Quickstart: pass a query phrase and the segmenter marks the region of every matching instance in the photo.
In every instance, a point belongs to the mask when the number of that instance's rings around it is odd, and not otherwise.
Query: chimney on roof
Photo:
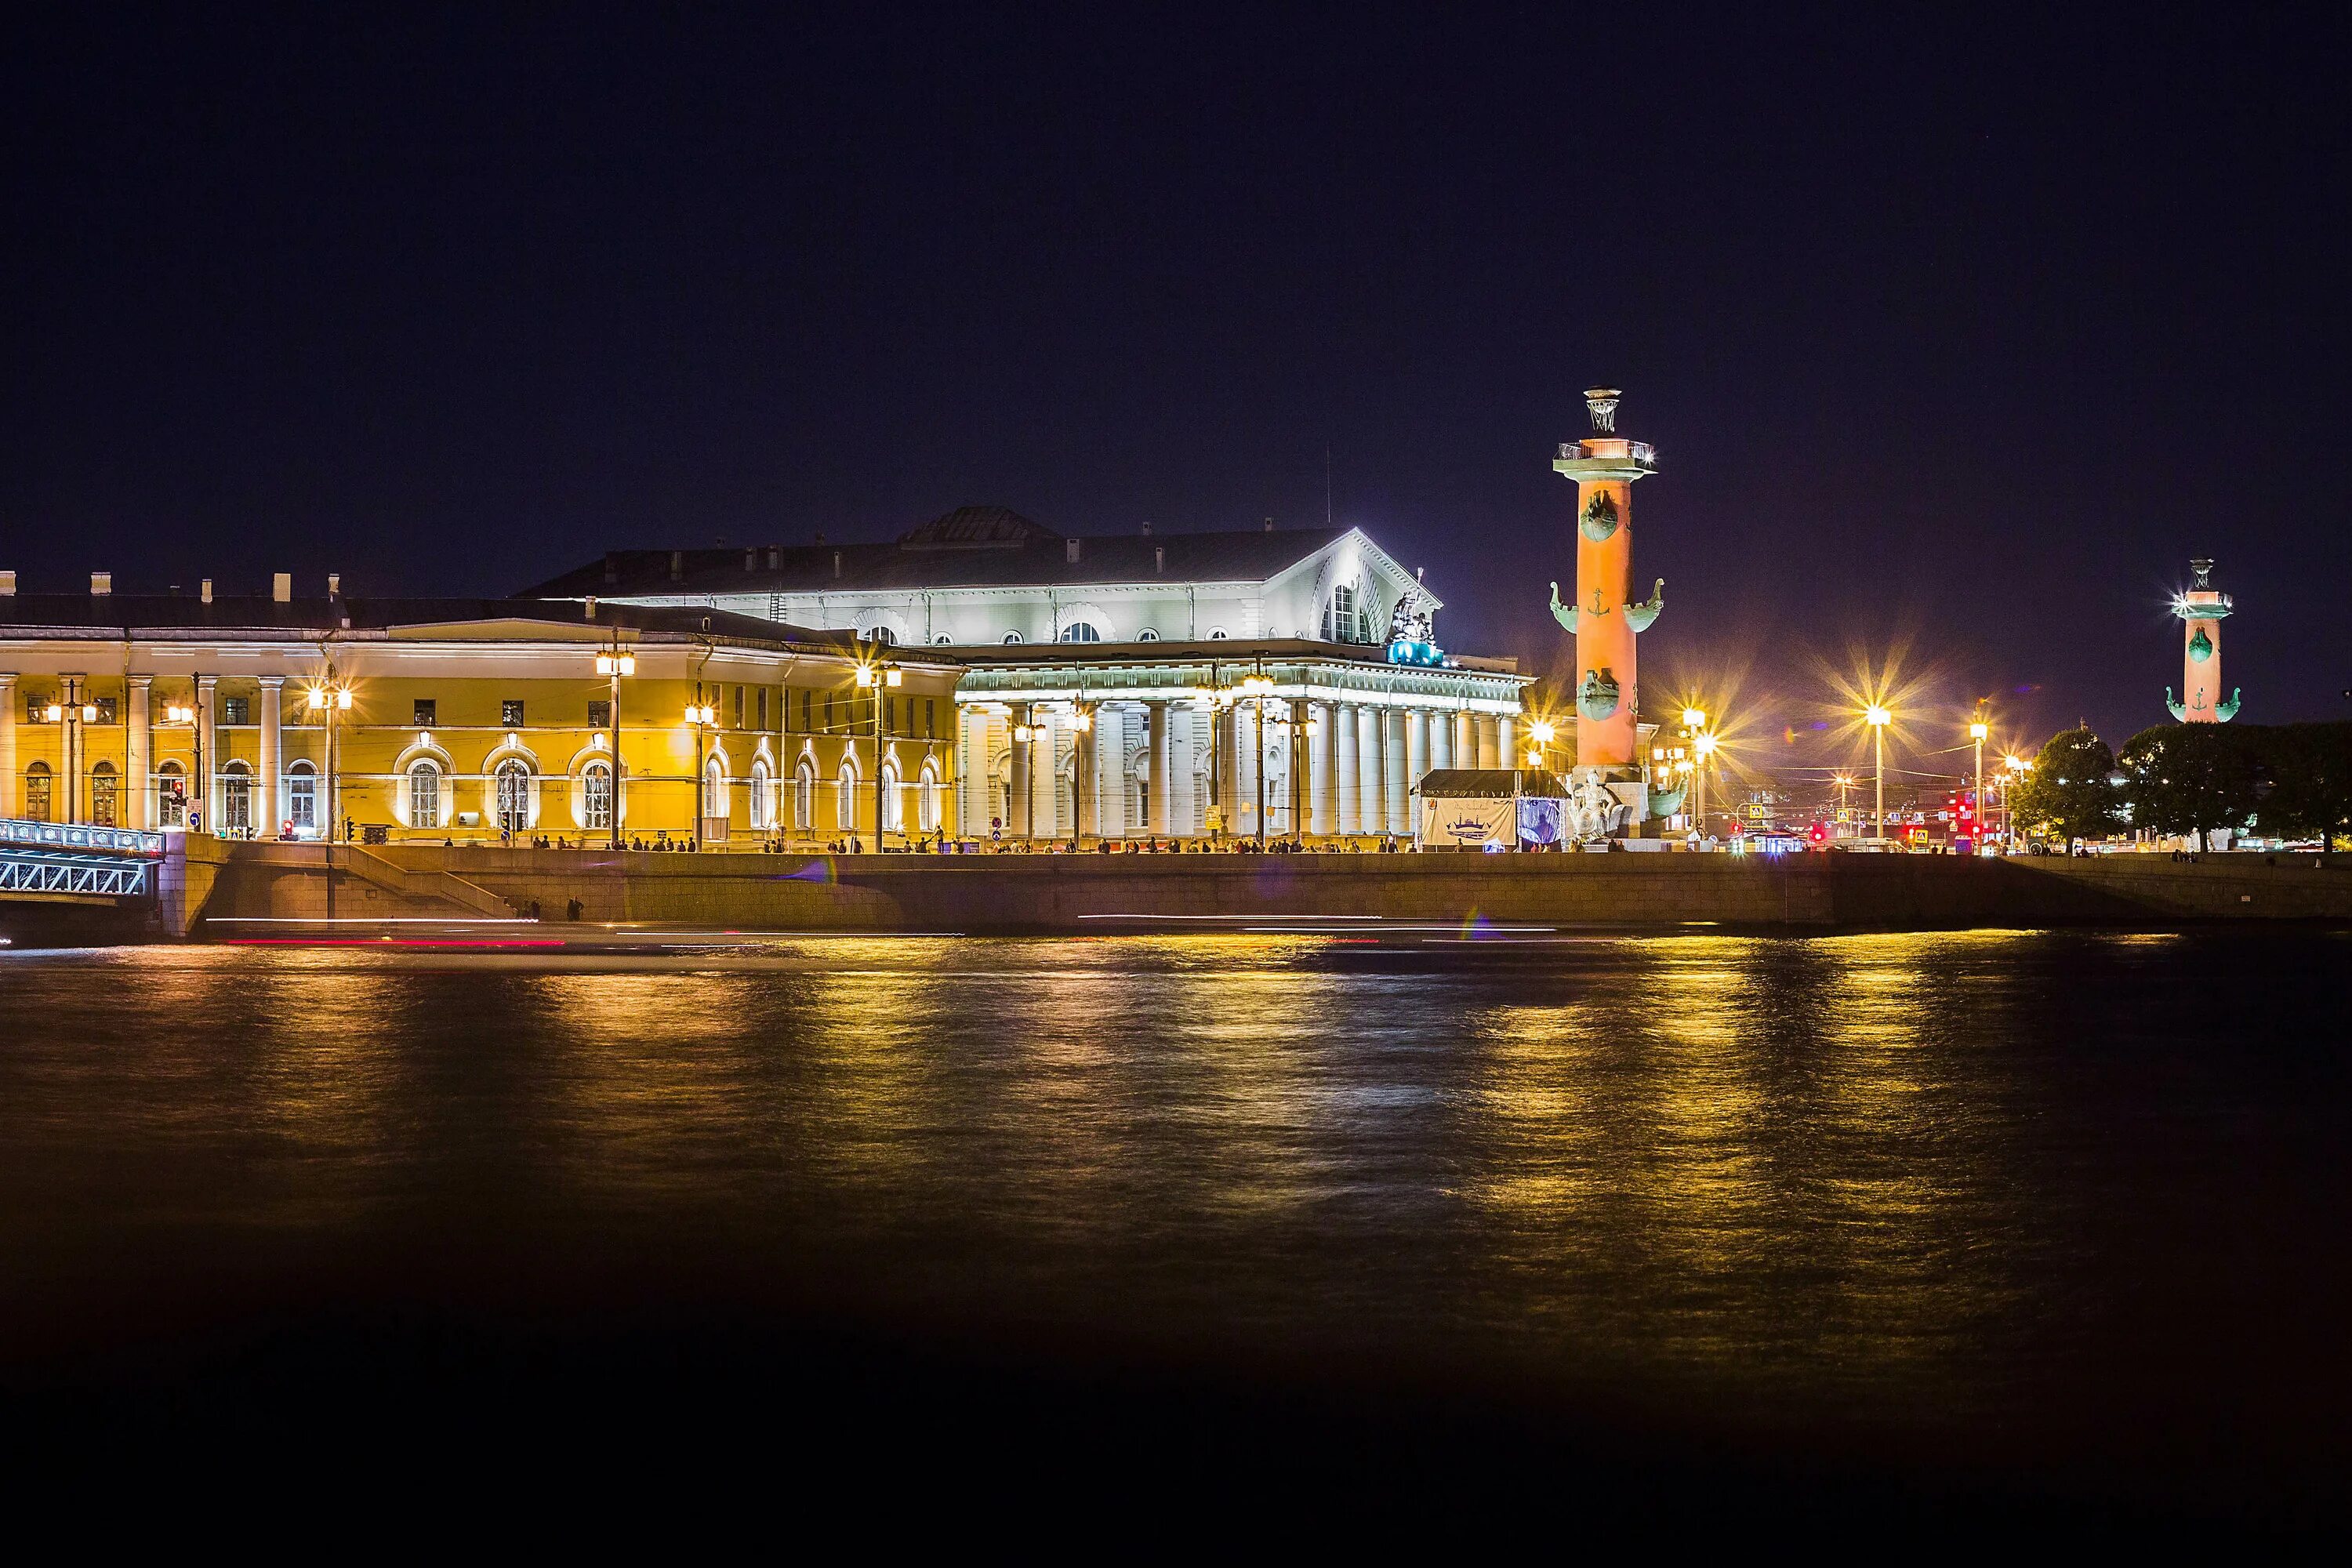
[[[1143,536],[1150,537],[1152,532],[1152,525],[1148,520],[1141,524],[1141,532]]]
[[[826,541],[824,531],[820,530],[814,533],[814,543],[819,546],[824,545]]]
[[[593,595],[584,597],[584,619],[594,620],[596,614],[597,601]]]
[[[673,582],[682,581],[683,572],[683,551],[672,551],[670,558],[670,577]]]
[[[214,581],[208,577],[200,581],[200,599],[202,604],[208,605],[214,603]]]
[[[836,549],[833,553],[833,576],[837,579],[843,575],[842,562],[842,552]]]
[[[781,563],[781,552],[779,546],[772,545],[768,547],[768,556],[767,568],[772,572],[780,570]]]
[[[273,574],[272,584],[272,598],[274,602],[282,604],[290,603],[291,594],[291,574],[287,573]]]
[[[0,596],[15,596],[17,591],[16,583],[16,573],[13,570],[0,571]]]
[[[1076,538],[1066,539],[1066,563],[1074,563],[1079,562],[1081,541]]]
[[[1265,517],[1263,521],[1262,531],[1270,532],[1274,531],[1274,519],[1270,517]]]
[[[1155,546],[1154,552],[1155,568],[1155,574],[1164,574],[1164,547]]]
[[[340,595],[340,573],[330,573],[327,579],[327,593],[331,600]]]
[[[111,590],[111,575],[110,572],[94,572],[90,574],[90,594],[93,597],[110,595]]]
[[[756,570],[756,556],[757,552],[755,547],[746,547],[744,552],[743,568],[746,573],[751,573]]]

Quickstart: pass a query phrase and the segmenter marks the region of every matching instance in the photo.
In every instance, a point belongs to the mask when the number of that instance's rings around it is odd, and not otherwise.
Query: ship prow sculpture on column
[[[2227,699],[2221,699],[2221,621],[2233,613],[2232,596],[2213,589],[2209,580],[2215,563],[2210,559],[2192,560],[2193,586],[2174,597],[2173,613],[2184,621],[2184,668],[2183,698],[2177,701],[2169,686],[2166,688],[2166,706],[2174,721],[2183,722],[2227,722],[2238,714],[2242,693],[2233,688]]]
[[[1657,469],[1654,447],[1617,436],[1614,419],[1622,394],[1615,388],[1593,388],[1584,394],[1594,434],[1559,446],[1553,468],[1578,485],[1574,601],[1563,604],[1556,581],[1551,585],[1551,613],[1576,641],[1576,763],[1569,780],[1580,795],[1603,790],[1623,805],[1619,814],[1586,813],[1584,823],[1608,819],[1608,827],[1588,837],[1624,831],[1658,814],[1663,797],[1653,792],[1639,751],[1636,637],[1654,623],[1664,608],[1664,578],[1657,579],[1647,601],[1633,601],[1631,487]],[[1663,807],[1669,813],[1680,803],[1678,792]]]

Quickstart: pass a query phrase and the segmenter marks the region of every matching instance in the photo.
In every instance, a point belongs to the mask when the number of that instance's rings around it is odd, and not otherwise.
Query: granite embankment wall
[[[1344,915],[1457,924],[1473,919],[1568,926],[1829,930],[2071,924],[2163,925],[2205,920],[2352,920],[2352,861],[2319,868],[2311,858],[2210,857],[2196,866],[2149,856],[2084,860],[1811,855],[1780,858],[1655,854],[1483,857],[1467,855],[827,857],[395,847],[362,855],[338,848],[334,913],[476,916],[538,903],[545,918],[561,920],[574,899],[586,921],[697,924],[738,929],[982,931],[1103,930],[1102,917],[1131,916],[1170,921]],[[205,917],[313,917],[328,913],[321,851],[317,847],[229,846],[200,910]]]

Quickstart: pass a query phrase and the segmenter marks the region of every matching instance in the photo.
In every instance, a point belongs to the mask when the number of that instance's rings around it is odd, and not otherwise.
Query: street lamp
[[[633,655],[624,650],[616,628],[611,647],[596,655],[595,671],[608,679],[607,723],[611,748],[607,809],[612,849],[618,852],[623,847],[621,815],[621,786],[620,683],[622,677],[634,675],[636,662]]]
[[[1872,702],[1864,708],[1864,717],[1872,731],[1874,742],[1875,837],[1883,847],[1885,841],[1884,776],[1884,732],[1892,717],[1890,710],[1882,704]]]
[[[1693,742],[1696,754],[1694,825],[1704,840],[1707,769],[1717,746],[1717,737],[1703,731],[1694,735]]]
[[[2032,771],[2033,764],[2031,760],[2011,754],[2004,758],[2009,775],[2003,786],[2003,805],[2010,847],[2013,852],[2021,847],[2021,838],[2014,819],[2013,792],[2023,781],[2026,774]]]
[[[1848,821],[1848,792],[1853,782],[1851,774],[1841,772],[1834,774],[1832,781],[1838,792],[1838,802],[1836,811],[1836,826],[1843,826]],[[1832,829],[1832,840],[1837,836]]]
[[[54,698],[44,713],[47,721],[61,725],[62,753],[67,764],[62,771],[67,774],[66,823],[72,824],[79,822],[79,786],[80,769],[79,748],[79,727],[96,722],[98,715],[97,704],[81,697],[76,681],[68,678],[62,698]]]
[[[690,792],[690,802],[694,816],[694,842],[698,847],[703,842],[706,810],[704,768],[705,739],[709,729],[717,722],[716,706],[702,703],[702,683],[698,680],[694,699],[685,709],[684,722],[694,729],[696,740],[693,781]]]
[[[1538,719],[1531,721],[1529,728],[1530,745],[1527,762],[1530,768],[1542,768],[1545,764],[1545,751],[1553,742],[1556,736],[1555,727],[1547,721]]]
[[[857,689],[874,690],[874,722],[876,741],[874,773],[877,805],[875,843],[876,853],[883,852],[885,818],[884,803],[886,786],[883,780],[883,759],[885,727],[885,703],[883,689],[897,689],[903,685],[904,672],[898,665],[885,661],[870,660],[858,664],[855,679]]]
[[[1985,801],[1983,770],[1983,749],[1989,731],[1989,724],[1980,717],[1971,722],[1969,728],[1974,749],[1975,796],[1978,837],[1980,842],[1984,835]]]
[[[352,693],[348,685],[337,685],[331,665],[322,680],[309,687],[305,704],[310,711],[320,718],[325,726],[324,767],[326,787],[323,861],[327,916],[331,921],[335,916],[332,853],[337,822],[341,821],[337,781],[337,717],[352,708]]]
[[[1275,689],[1276,682],[1260,673],[1253,673],[1239,683],[1238,690],[1243,698],[1255,701],[1253,744],[1257,755],[1252,760],[1257,792],[1255,837],[1262,849],[1265,841],[1266,784],[1265,760],[1265,697]]]

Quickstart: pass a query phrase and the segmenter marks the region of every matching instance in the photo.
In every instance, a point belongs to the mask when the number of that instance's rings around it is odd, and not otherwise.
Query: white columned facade
[[[1080,727],[1074,721],[1072,737],[1071,796],[1073,837],[1079,841],[1100,833],[1097,760],[1099,737],[1107,715],[1097,704],[1087,725]]]
[[[264,676],[259,678],[260,698],[258,762],[256,787],[255,833],[257,837],[276,838],[283,822],[279,814],[282,763],[280,728],[284,676]]]
[[[1499,751],[1496,721],[1492,715],[1478,715],[1475,721],[1479,768],[1486,770],[1495,770],[1504,766]]]
[[[1388,786],[1388,828],[1391,832],[1412,832],[1413,820],[1404,814],[1404,710],[1400,708],[1381,709],[1381,782]]]
[[[19,816],[16,741],[17,677],[15,673],[0,672],[0,817],[16,817]]]
[[[1173,752],[1171,718],[1172,706],[1163,700],[1147,703],[1148,742],[1149,750],[1147,793],[1147,830],[1156,836],[1170,836],[1174,832],[1171,817]]]
[[[1465,709],[1453,714],[1454,753],[1454,766],[1458,769],[1469,770],[1480,767],[1474,718]]]
[[[1440,711],[1427,714],[1428,736],[1430,750],[1430,765],[1433,770],[1454,767],[1454,734],[1453,717],[1450,713]]]
[[[1498,718],[1498,749],[1501,760],[1498,765],[1505,768],[1517,768],[1522,764],[1517,741],[1516,720],[1508,715]]]
[[[1386,830],[1386,796],[1384,778],[1383,709],[1368,704],[1359,707],[1359,832],[1376,835]]]
[[[1227,817],[1229,828],[1237,836],[1254,836],[1259,829],[1257,805],[1258,782],[1263,764],[1258,741],[1257,701],[1236,702],[1231,714],[1235,755],[1234,795]]]
[[[192,782],[191,798],[203,813],[202,829],[217,835],[220,817],[214,795],[214,782],[220,773],[215,715],[217,678],[200,674],[195,677],[197,718],[198,774]]]
[[[1342,703],[1330,711],[1334,718],[1334,729],[1339,729],[1339,832],[1362,832],[1362,773],[1360,769],[1363,743],[1357,735],[1357,715],[1354,703]]]
[[[128,676],[128,710],[126,731],[126,789],[129,799],[127,826],[142,830],[155,827],[158,818],[151,785],[151,710],[152,675]]]
[[[1312,833],[1327,837],[1336,832],[1337,814],[1336,785],[1336,710],[1329,704],[1317,704],[1312,710],[1314,732],[1310,739],[1309,781],[1311,789],[1309,816]]]

